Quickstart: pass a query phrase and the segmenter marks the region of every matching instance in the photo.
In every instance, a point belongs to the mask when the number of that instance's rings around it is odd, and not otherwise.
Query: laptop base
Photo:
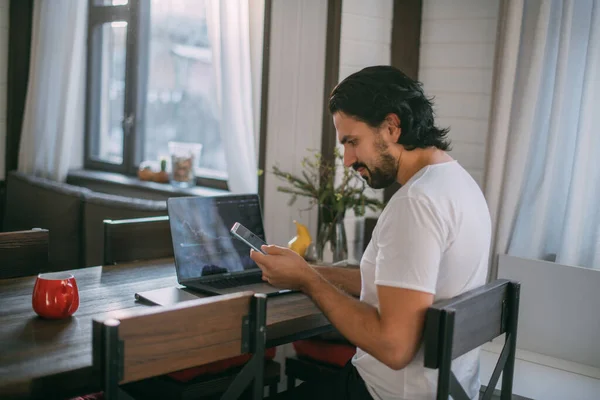
[[[268,297],[272,297],[289,293],[295,293],[295,291],[280,289],[274,287],[268,284],[264,283],[231,288],[221,289],[210,288],[210,290],[206,290],[198,288],[176,287],[176,286],[139,292],[135,293],[135,300],[149,304],[165,306],[172,305],[213,295],[217,295],[233,293],[249,290],[258,293],[265,293]]]
[[[251,291],[257,293],[261,293],[265,294],[269,297],[295,292],[291,290],[277,288],[265,282],[251,284],[226,288],[217,288],[200,283],[186,283],[185,286],[191,290],[196,290],[211,295],[219,295],[235,293],[246,291]]]
[[[194,292],[182,287],[177,287],[176,286],[151,290],[135,293],[135,299],[138,301],[155,305],[167,306],[176,304],[187,301],[198,299],[206,296],[199,294],[195,294]]]

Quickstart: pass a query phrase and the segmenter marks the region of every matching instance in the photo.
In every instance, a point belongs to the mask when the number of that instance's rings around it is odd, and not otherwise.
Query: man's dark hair
[[[389,113],[394,113],[400,118],[401,132],[398,142],[408,150],[419,148],[436,147],[442,150],[449,150],[450,142],[447,137],[448,129],[437,128],[434,124],[434,114],[431,100],[424,95],[421,83],[410,78],[396,68],[389,66],[375,66],[365,68],[347,77],[335,87],[331,94],[329,102],[330,113],[341,112],[365,123],[374,128],[379,127]]]

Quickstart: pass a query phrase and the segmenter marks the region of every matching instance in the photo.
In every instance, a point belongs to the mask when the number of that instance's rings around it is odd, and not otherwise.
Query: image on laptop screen
[[[258,195],[227,195],[216,197],[189,197],[171,198],[168,202],[168,210],[176,264],[179,281],[209,276],[215,274],[239,272],[259,268],[249,256],[250,248],[240,241],[231,236],[230,230],[235,222],[239,222],[265,241],[261,211]]]

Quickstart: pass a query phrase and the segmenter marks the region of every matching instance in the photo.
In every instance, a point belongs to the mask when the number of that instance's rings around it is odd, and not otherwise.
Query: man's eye
[[[351,144],[349,145],[356,146],[358,142],[357,140],[352,140],[348,142]]]

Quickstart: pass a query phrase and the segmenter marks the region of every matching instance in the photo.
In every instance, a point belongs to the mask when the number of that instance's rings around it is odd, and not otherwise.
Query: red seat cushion
[[[250,354],[244,354],[242,355],[223,360],[218,361],[204,365],[190,368],[178,371],[168,374],[169,377],[180,382],[187,382],[199,376],[204,375],[221,373],[231,368],[240,366],[249,361],[252,355]],[[270,360],[274,358],[276,354],[276,348],[274,347],[265,350],[265,359]]]
[[[223,372],[231,368],[242,365],[249,361],[252,355],[249,354],[242,355],[200,366],[186,369],[167,374],[171,378],[181,382],[187,382],[201,375],[210,374],[215,374]],[[102,400],[104,397],[103,392],[99,392],[73,398],[69,400]],[[272,360],[276,354],[276,347],[265,349],[265,359]]]
[[[356,352],[355,346],[348,344],[331,342],[319,340],[309,340],[301,340],[293,342],[293,346],[298,356],[301,356],[325,363],[341,367],[345,366],[347,362],[351,359]]]

